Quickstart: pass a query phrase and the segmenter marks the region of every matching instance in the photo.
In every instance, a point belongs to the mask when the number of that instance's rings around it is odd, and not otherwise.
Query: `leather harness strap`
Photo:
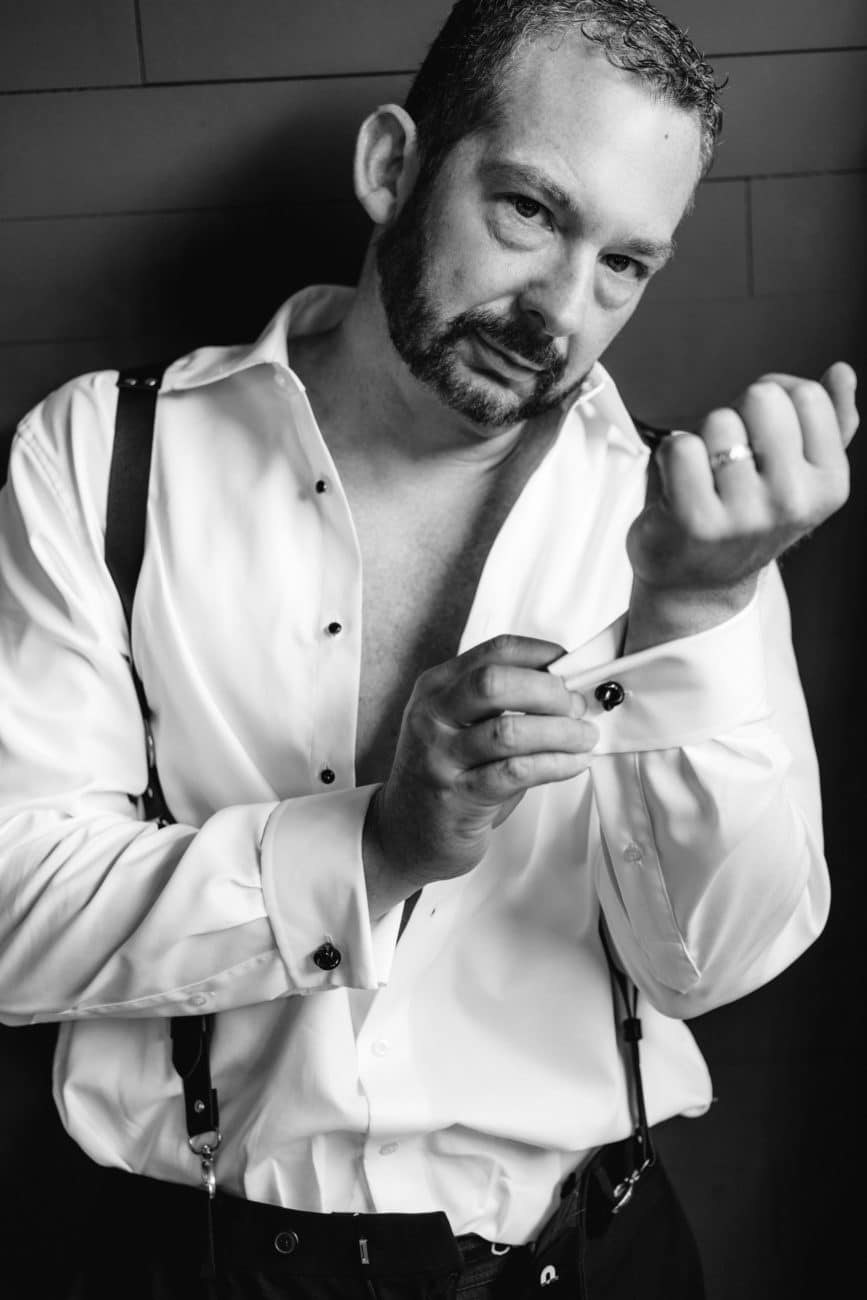
[[[132,656],[132,610],[144,552],[149,483],[157,399],[165,368],[164,363],[121,371],[117,382],[118,396],[114,442],[108,490],[104,557],[121,599],[130,637],[129,665],[144,725],[148,779],[142,800],[145,817],[163,827],[174,822],[163,793],[156,764],[156,752],[147,697]],[[217,1095],[211,1080],[209,1054],[214,1015],[174,1017],[171,1022],[172,1062],[183,1083],[188,1138],[198,1156],[206,1146],[213,1152],[218,1143],[201,1141],[220,1132]],[[209,1189],[213,1181],[213,1169],[202,1171]]]

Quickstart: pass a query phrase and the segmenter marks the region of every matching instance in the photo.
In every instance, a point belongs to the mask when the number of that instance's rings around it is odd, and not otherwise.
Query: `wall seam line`
[[[749,172],[707,177],[702,183],[703,185],[722,184],[758,180],[801,179],[811,177],[831,175],[840,176],[857,175],[867,175],[867,167],[843,167],[841,168],[820,168],[774,172]]]
[[[177,89],[188,87],[302,83],[314,81],[357,80],[412,76],[418,70],[414,67],[406,69],[353,70],[338,72],[319,72],[307,74],[279,74],[265,76],[193,78],[170,80],[149,80],[139,83],[117,83],[95,84],[83,86],[69,85],[46,87],[0,89],[0,97],[37,96],[59,94],[104,93],[114,91]],[[140,65],[143,60],[143,51],[140,51]]]
[[[140,4],[140,0],[133,0],[137,47],[140,78],[142,85],[147,85],[147,74],[143,33],[143,28]]]
[[[752,179],[748,178],[745,182],[745,196],[746,250],[747,297],[751,299],[755,298],[755,261],[753,223],[753,204]]]
[[[74,211],[11,215],[0,215],[0,224],[20,224],[56,221],[80,221],[112,219],[118,217],[143,217],[224,213],[270,214],[285,211],[320,211],[324,209],[349,209],[355,212],[357,207],[348,185],[345,197],[324,197],[296,202],[288,195],[281,198],[249,202],[203,204],[171,207],[135,208],[121,208],[86,211]]]

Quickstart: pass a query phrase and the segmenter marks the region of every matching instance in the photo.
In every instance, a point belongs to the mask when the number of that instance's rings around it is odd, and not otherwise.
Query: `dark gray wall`
[[[349,164],[355,126],[375,103],[399,97],[449,4],[434,0],[0,0],[0,429],[8,433],[24,410],[57,383],[80,371],[172,354],[190,346],[252,337],[286,293],[312,279],[353,280],[367,231],[350,193]],[[669,0],[667,7],[728,78],[725,136],[714,171],[681,235],[679,256],[607,359],[634,410],[652,422],[685,425],[769,368],[818,374],[838,356],[849,358],[866,377],[865,326],[867,7],[859,0]],[[819,1290],[828,1247],[832,1266],[856,1259],[857,1232],[850,1217],[859,1179],[858,1113],[852,1025],[858,1017],[862,853],[857,832],[865,696],[854,636],[865,554],[864,489],[858,474],[848,509],[785,561],[799,653],[822,761],[835,906],[826,934],[804,959],[765,990],[693,1023],[713,1070],[719,1100],[707,1118],[668,1125],[661,1142],[703,1244],[713,1300],[805,1296]],[[83,1174],[46,1118],[44,1076],[49,1034],[3,1032],[4,1154],[13,1239],[42,1203],[51,1222],[69,1192],[44,1182],[53,1160],[75,1187]]]

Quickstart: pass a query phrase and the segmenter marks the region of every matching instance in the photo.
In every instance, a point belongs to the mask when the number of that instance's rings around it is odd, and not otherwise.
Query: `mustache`
[[[492,312],[480,308],[463,313],[454,319],[449,327],[444,342],[452,343],[471,334],[480,333],[493,343],[502,347],[530,365],[538,368],[547,382],[556,382],[565,372],[566,358],[559,353],[550,336],[545,335],[527,318],[504,319]]]

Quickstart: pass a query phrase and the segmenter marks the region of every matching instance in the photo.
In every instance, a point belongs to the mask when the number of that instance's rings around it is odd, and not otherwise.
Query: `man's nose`
[[[546,333],[553,338],[567,338],[578,334],[585,328],[588,311],[593,301],[595,258],[586,255],[560,259],[547,267],[529,282],[520,297],[520,306],[523,311],[536,317]]]

